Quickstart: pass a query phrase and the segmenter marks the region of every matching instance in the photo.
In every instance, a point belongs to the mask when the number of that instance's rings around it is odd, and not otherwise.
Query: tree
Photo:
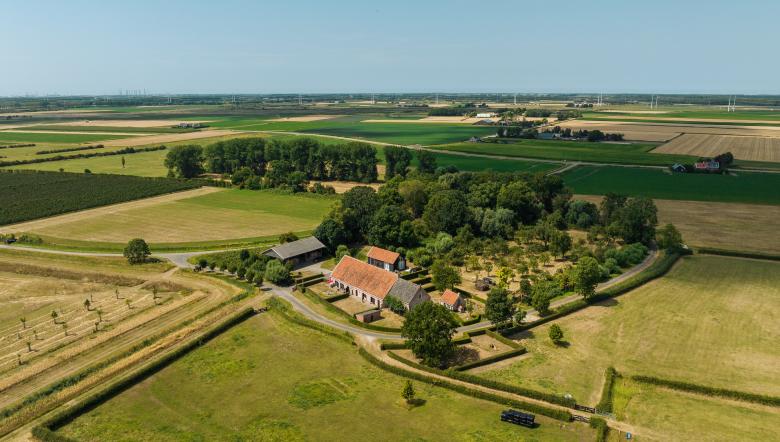
[[[410,380],[406,380],[405,385],[402,392],[402,396],[408,404],[409,403],[410,403],[414,400],[415,392],[412,382]]]
[[[673,224],[667,224],[659,230],[656,235],[658,246],[670,252],[679,252],[683,247],[683,240],[681,234]]]
[[[293,232],[287,232],[280,235],[279,240],[280,244],[282,244],[295,241],[299,239]]]
[[[556,230],[550,239],[550,249],[554,254],[563,258],[570,249],[572,245],[572,241],[571,237],[567,232]]]
[[[381,203],[380,199],[373,188],[365,186],[356,186],[343,194],[340,206],[338,210],[340,216],[345,230],[349,240],[358,240],[362,238],[367,234],[374,215],[380,207]]]
[[[128,310],[131,310],[132,308],[130,299],[125,299],[126,307],[127,305]]]
[[[437,290],[442,291],[446,289],[450,289],[461,282],[461,278],[457,269],[449,265],[444,260],[436,260],[431,268],[432,281]]]
[[[184,178],[191,178],[200,175],[203,171],[203,162],[204,160],[202,147],[198,145],[184,145],[172,147],[168,152],[165,159],[164,164],[169,170],[169,174],[178,176]]]
[[[406,313],[406,309],[404,305],[400,299],[391,295],[389,295],[384,298],[383,305],[393,312],[399,315],[403,315]]]
[[[386,181],[397,175],[403,177],[407,175],[409,166],[411,162],[412,155],[409,149],[399,146],[386,146],[384,150],[386,162],[385,177]]]
[[[252,281],[255,285],[260,286],[263,284],[263,275],[259,273],[258,273],[256,274],[255,274],[253,279]]]
[[[602,275],[598,262],[595,258],[587,256],[580,259],[574,271],[574,284],[576,291],[582,295],[586,300],[592,297],[595,293],[595,289]]]
[[[337,247],[335,254],[335,258],[337,262],[341,261],[341,259],[345,256],[351,256],[349,248],[346,245],[342,244]]]
[[[422,173],[432,174],[435,173],[437,167],[436,158],[433,153],[421,149],[417,151],[418,167],[418,171]]]
[[[151,254],[148,244],[142,239],[136,238],[129,241],[123,252],[124,256],[130,264],[135,264],[144,263],[149,255]]]
[[[506,288],[509,286],[509,282],[513,279],[515,275],[511,268],[505,266],[501,266],[496,273],[496,276],[498,280],[498,285],[501,287]]]
[[[514,324],[517,325],[521,325],[524,320],[526,316],[526,311],[519,309],[515,312],[514,319]]]
[[[561,290],[555,282],[546,280],[539,280],[532,286],[531,303],[532,307],[534,307],[540,315],[546,315],[549,311],[550,300],[555,297],[561,294]]]
[[[406,338],[410,348],[415,356],[428,366],[441,367],[453,353],[455,348],[452,337],[458,325],[450,311],[443,306],[430,302],[423,302],[406,314],[405,320],[401,330],[401,335]]]
[[[548,334],[553,343],[557,345],[563,340],[564,336],[563,332],[558,324],[552,324],[549,329]]]
[[[399,184],[398,191],[403,201],[404,207],[410,211],[415,218],[422,216],[424,210],[428,200],[428,195],[425,184],[419,180],[406,180]]]
[[[26,323],[27,319],[25,317],[21,317],[20,320],[21,324],[22,322],[23,328],[24,329],[26,329]]]
[[[121,164],[123,169],[125,168],[126,160],[125,162],[125,158],[123,155],[121,158]]]
[[[201,269],[205,269],[208,265],[208,263],[207,259],[203,258],[200,258],[198,261],[198,265]]]
[[[539,218],[544,205],[538,201],[536,194],[529,185],[521,181],[516,181],[502,187],[497,196],[497,206],[511,210],[515,215],[518,220],[524,224],[531,224]]]
[[[432,232],[446,232],[451,234],[455,234],[458,228],[465,224],[468,218],[468,208],[465,201],[465,196],[462,192],[455,190],[445,190],[434,193],[429,200],[425,207],[423,215],[423,219]]]
[[[52,320],[53,318],[53,322],[56,326],[57,322],[57,319],[59,315],[58,314],[55,310],[52,310],[51,314]]]
[[[408,247],[414,245],[417,241],[411,226],[411,217],[405,210],[396,205],[382,205],[373,216],[369,228],[367,236],[368,242],[382,247],[401,246]]]
[[[89,299],[85,299],[84,303],[82,304],[84,305],[86,310],[89,311],[91,310],[91,303]]]
[[[267,263],[265,268],[264,279],[269,281],[275,284],[284,284],[289,282],[290,276],[290,272],[280,261],[276,260],[272,260]]]
[[[494,287],[488,294],[485,306],[485,314],[486,318],[499,328],[501,328],[511,320],[515,312],[515,308],[513,300],[510,294],[506,288],[500,287]]]
[[[342,224],[332,218],[326,218],[314,231],[313,235],[325,245],[331,252],[335,251],[338,246],[348,242],[347,234]]]
[[[97,309],[96,312],[96,313],[98,317],[98,322],[102,322],[102,318],[103,312],[101,309]]]

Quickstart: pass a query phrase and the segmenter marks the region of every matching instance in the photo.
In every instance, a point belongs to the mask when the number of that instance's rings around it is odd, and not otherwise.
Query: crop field
[[[686,244],[695,247],[706,247],[730,250],[776,254],[780,255],[780,235],[776,235],[780,228],[780,206],[748,204],[669,200],[655,199],[658,210],[659,225],[670,223],[674,224],[682,234]],[[582,199],[599,204],[601,197],[582,195],[577,195],[575,199]]]
[[[725,124],[719,125],[702,123],[698,124],[690,123],[656,122],[603,120],[570,120],[560,124],[561,127],[567,127],[573,130],[582,129],[590,130],[597,129],[607,132],[615,132],[624,133],[626,139],[631,140],[660,141],[667,141],[682,133],[697,134],[708,134],[742,136],[758,136],[775,137],[780,136],[780,125],[774,126],[761,126],[731,125]]]
[[[213,188],[159,198],[150,202],[140,201],[12,226],[4,229],[34,233],[55,242],[59,242],[52,238],[62,239],[114,243],[124,243],[133,238],[140,237],[151,243],[185,243],[271,237],[288,231],[301,232],[309,231],[317,226],[336,198],[317,195],[290,195],[271,191],[227,190]]]
[[[0,144],[23,143],[90,143],[100,141],[120,139],[129,137],[129,135],[109,135],[81,133],[77,134],[69,133],[22,132],[16,132],[0,131]]]
[[[64,436],[84,441],[101,440],[151,440],[168,441],[193,439],[218,440],[340,440],[454,440],[475,441],[490,440],[591,440],[593,432],[583,424],[567,424],[538,417],[541,427],[529,429],[498,422],[498,413],[506,407],[415,382],[419,406],[409,408],[399,396],[406,379],[379,370],[363,360],[349,344],[288,322],[272,313],[254,317],[235,327],[144,381],[76,419],[57,432]]]
[[[197,183],[159,177],[155,179],[115,175],[71,174],[44,172],[12,171],[0,171],[0,206],[3,210],[0,214],[0,225],[20,222],[103,205],[116,203],[198,187]]]
[[[772,123],[776,124],[780,124],[780,112],[769,110],[753,111],[739,110],[736,112],[728,112],[724,110],[717,110],[710,108],[704,108],[692,110],[682,110],[671,108],[667,111],[648,111],[644,112],[640,111],[624,110],[618,108],[607,113],[601,112],[586,113],[585,117],[609,117],[613,116],[619,119],[627,117],[638,118],[649,118],[661,120],[668,119],[699,121],[722,121]]]
[[[483,171],[490,170],[498,172],[526,172],[533,173],[546,172],[558,168],[561,164],[540,162],[479,157],[472,157],[453,154],[439,153],[433,153],[438,166],[446,166],[451,165],[456,167],[461,171]],[[412,166],[417,166],[417,159],[413,158]]]
[[[515,336],[527,347],[531,356],[519,361],[475,370],[480,376],[560,394],[570,393],[580,402],[593,405],[599,401],[605,368],[613,365],[624,377],[640,374],[768,395],[780,395],[780,354],[774,338],[780,331],[780,324],[776,319],[780,313],[780,263],[775,262],[708,256],[685,257],[665,276],[622,296],[555,321],[563,330],[567,346],[554,346],[547,336],[549,324]],[[629,410],[624,418],[630,423],[666,418],[677,425],[651,426],[648,435],[656,431],[672,431],[652,440],[679,440],[678,432],[699,431],[699,440],[744,440],[739,432],[745,426],[728,424],[728,416],[744,416],[753,405],[726,406],[710,409],[697,403],[710,401],[694,396],[668,393],[677,397],[673,402],[690,404],[690,408],[675,407],[676,415],[665,408],[662,398],[652,399],[656,410],[646,417],[635,413],[633,399],[627,399]],[[761,422],[758,428],[780,431],[780,413],[774,408],[773,420]]]
[[[780,162],[780,138],[740,136],[710,135],[700,134],[684,134],[652,151],[653,153],[690,155],[704,157],[713,157],[724,152],[731,152],[736,159],[755,161],[763,161]]]
[[[54,161],[41,163],[12,166],[5,168],[11,170],[26,170],[57,171],[61,169],[65,172],[80,173],[87,169],[96,174],[134,175],[141,177],[166,177],[168,170],[163,165],[167,150],[136,153],[129,155],[121,155]],[[125,160],[125,166],[122,165],[122,156]]]
[[[666,199],[763,204],[780,204],[780,194],[776,191],[780,186],[780,174],[741,172],[735,175],[681,174],[673,174],[666,170],[608,166],[580,166],[561,174],[567,184],[578,194],[601,195],[610,192],[626,194],[632,196],[644,196],[654,198]]]
[[[104,143],[107,146],[135,147],[137,146],[167,144],[175,142],[195,140],[205,138],[212,138],[238,134],[238,132],[226,130],[206,130],[193,132],[168,134],[160,134],[137,136],[129,138],[113,139]]]
[[[464,143],[436,146],[442,150],[511,157],[536,158],[558,160],[649,165],[669,165],[678,162],[691,162],[696,158],[683,155],[661,155],[650,153],[658,144],[640,143],[594,143],[583,141],[527,140],[514,140],[506,144],[492,143]]]

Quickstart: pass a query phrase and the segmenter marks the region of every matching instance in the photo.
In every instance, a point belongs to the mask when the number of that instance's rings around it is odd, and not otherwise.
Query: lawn
[[[613,366],[625,376],[640,374],[768,395],[780,396],[780,351],[776,341],[780,328],[780,263],[710,256],[685,257],[665,276],[616,299],[604,302],[556,321],[564,331],[566,346],[554,346],[548,337],[549,324],[518,335],[532,356],[522,361],[476,371],[483,377],[560,394],[570,393],[581,403],[595,405],[600,397],[605,368]],[[710,433],[699,434],[699,440],[709,440],[714,436],[725,438],[732,427],[713,420],[709,426],[696,429]],[[740,434],[733,433],[730,440],[741,440]],[[780,423],[774,429],[780,432]],[[705,414],[701,409],[694,412]]]
[[[88,143],[98,141],[126,138],[133,135],[111,135],[89,134],[53,133],[21,132],[14,132],[0,131],[0,144],[25,143]]]
[[[659,145],[652,143],[603,143],[580,141],[537,140],[513,140],[506,144],[490,143],[460,143],[436,147],[444,150],[500,156],[534,158],[559,160],[627,164],[650,165],[671,165],[678,162],[683,163],[692,163],[697,158],[684,155],[672,155],[649,153]]]
[[[448,440],[465,441],[522,440],[592,440],[593,432],[584,425],[537,418],[541,426],[533,430],[499,422],[498,413],[506,407],[415,382],[417,396],[424,404],[409,409],[399,396],[406,379],[382,371],[364,361],[349,344],[318,332],[292,324],[271,313],[254,317],[230,330],[139,384],[76,419],[57,432],[82,441],[103,440],[149,440],[168,441],[191,440],[335,441],[366,440]]]
[[[273,191],[259,191],[232,189],[228,190],[210,189],[210,192],[199,191],[196,195],[170,196],[152,204],[146,204],[142,201],[123,206],[115,206],[107,210],[99,209],[94,211],[73,214],[18,226],[19,231],[25,231],[41,235],[49,242],[57,243],[57,238],[80,241],[93,241],[101,243],[126,243],[129,239],[140,237],[151,243],[182,243],[228,241],[240,239],[267,239],[289,231],[305,233],[317,226],[337,198],[307,194],[285,194]]]
[[[780,174],[740,172],[735,175],[675,174],[665,170],[609,166],[581,166],[561,174],[567,185],[573,188],[574,192],[580,194],[601,195],[611,192],[623,193],[632,196],[642,196],[666,199],[765,204],[780,204]]]

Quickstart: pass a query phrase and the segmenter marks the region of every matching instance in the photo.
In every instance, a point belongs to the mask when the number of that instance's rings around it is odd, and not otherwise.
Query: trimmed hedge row
[[[311,278],[305,281],[299,282],[296,283],[296,288],[304,288],[312,286],[317,284],[323,281],[324,277],[320,275],[315,278]]]
[[[305,318],[293,311],[288,303],[277,297],[272,297],[267,303],[271,310],[273,312],[277,313],[285,319],[298,325],[318,331],[352,344],[354,341],[352,335],[347,332],[339,332],[318,322]]]
[[[712,387],[696,384],[653,377],[649,376],[636,375],[631,377],[631,379],[638,382],[692,393],[696,393],[708,396],[714,396],[756,403],[769,406],[780,407],[780,397],[764,395],[720,388]]]
[[[351,324],[360,327],[376,331],[396,333],[400,331],[400,328],[396,328],[372,325],[359,321],[352,316],[332,304],[309,290],[300,291],[309,299],[321,304],[330,311],[340,315],[346,319]]]
[[[445,370],[441,370],[423,365],[406,359],[388,350],[388,356],[400,362],[420,370],[443,376],[493,389],[548,402],[564,406],[571,407],[576,403],[574,399],[567,399],[561,396],[546,393],[528,389],[519,386],[509,385],[458,371],[454,369]]]
[[[55,153],[68,152],[85,150],[100,149],[104,148],[104,145],[98,144],[99,145],[94,145],[74,147],[58,149],[45,150],[37,151],[35,155],[41,155]]]
[[[605,372],[605,379],[601,399],[595,408],[599,411],[603,412],[612,413],[613,411],[613,400],[614,386],[616,379],[619,375],[613,367],[608,367]]]
[[[514,349],[521,348],[521,345],[515,341],[507,338],[502,335],[501,334],[489,329],[485,329],[485,334],[498,341]]]
[[[696,252],[702,254],[706,254],[726,256],[732,257],[749,258],[767,260],[780,261],[780,255],[776,255],[757,252],[752,252],[738,251],[722,249],[701,247],[696,249]]]
[[[199,337],[167,354],[126,377],[114,383],[65,410],[60,412],[42,424],[45,429],[53,431],[63,426],[82,414],[92,409],[153,374],[161,370],[193,350],[203,345],[235,325],[255,315],[254,309],[250,307],[239,312],[216,326]]]
[[[33,147],[37,145],[33,143],[28,143],[30,144],[18,144],[4,145],[0,145],[0,149],[18,148],[29,147]]]
[[[596,429],[596,442],[606,442],[608,438],[609,428],[606,422],[603,418],[595,417],[590,417],[589,423],[590,427]]]
[[[321,273],[317,274],[311,275],[304,277],[295,278],[294,281],[296,284],[300,284],[313,280],[320,278],[324,278],[324,275]]]
[[[427,273],[428,270],[424,268],[420,268],[420,269],[404,274],[401,275],[401,278],[407,280],[411,280],[422,274]]]
[[[381,350],[404,349],[408,349],[408,345],[406,341],[402,341],[398,342],[394,341],[386,341],[380,343],[380,348]]]
[[[460,317],[457,317],[458,322],[462,325],[460,326],[466,326],[475,324],[481,321],[481,315],[476,315],[478,316],[474,317],[465,320],[461,320]]]
[[[420,277],[411,280],[409,281],[419,285],[425,285],[431,282],[432,281],[432,277],[428,275]]]
[[[76,440],[65,437],[58,434],[54,432],[43,426],[36,426],[32,429],[31,433],[35,438],[43,442],[77,442]]]
[[[566,304],[547,316],[543,317],[536,321],[508,328],[501,331],[502,335],[509,335],[530,329],[567,315],[587,307],[594,303],[598,302],[621,295],[652,280],[662,276],[666,274],[681,256],[679,253],[664,253],[663,256],[643,271],[621,282],[599,292],[587,301],[581,300]]]
[[[511,407],[546,416],[555,419],[563,421],[571,421],[572,417],[568,411],[555,409],[504,397],[498,395],[467,387],[431,377],[415,372],[411,372],[395,366],[386,363],[378,359],[361,347],[359,350],[359,354],[370,363],[381,369],[400,376],[412,379],[435,386],[441,387],[466,395],[479,399],[486,400]],[[391,355],[394,353],[387,353]]]
[[[474,368],[486,365],[520,355],[524,354],[528,351],[524,348],[514,348],[514,349],[504,352],[469,363],[463,364],[459,366],[453,368],[458,371],[463,371]]]

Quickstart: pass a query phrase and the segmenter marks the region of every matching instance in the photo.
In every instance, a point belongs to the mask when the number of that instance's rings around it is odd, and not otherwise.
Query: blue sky
[[[157,93],[466,92],[628,92],[673,93],[780,93],[780,25],[780,1],[566,1],[341,1],[77,1],[4,1],[0,2],[0,27],[4,35],[0,53],[0,95],[39,94],[113,94],[122,89],[144,89]]]

